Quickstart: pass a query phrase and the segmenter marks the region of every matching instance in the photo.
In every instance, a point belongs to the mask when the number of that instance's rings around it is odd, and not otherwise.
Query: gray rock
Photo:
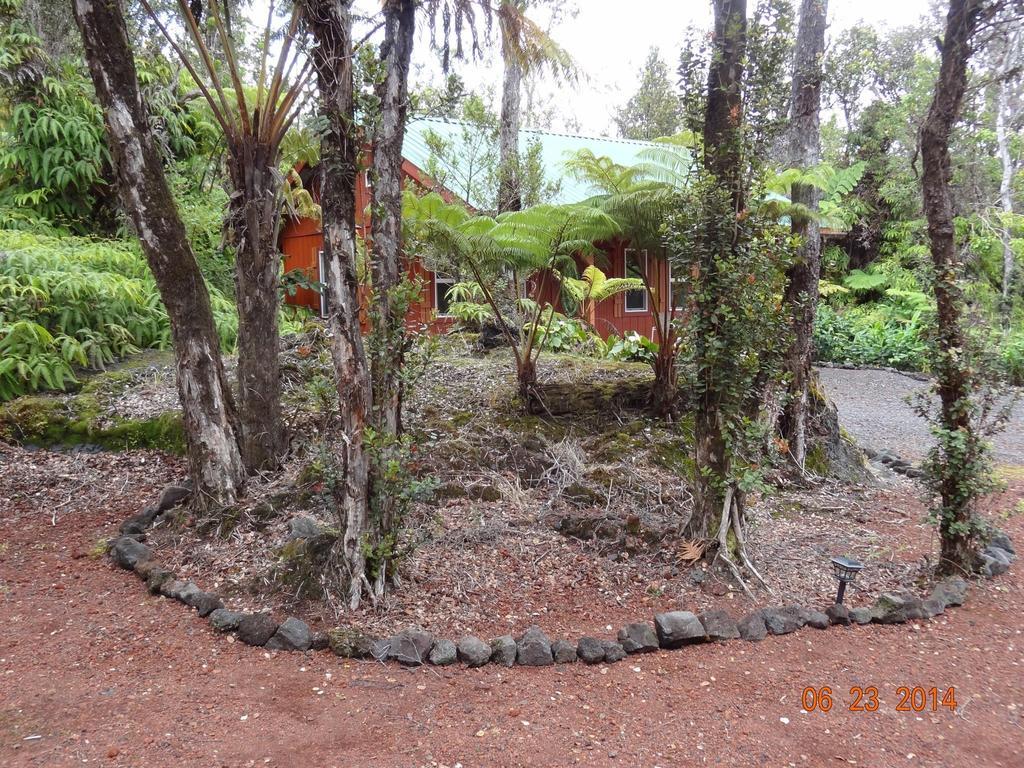
[[[985,578],[992,578],[1002,575],[1009,569],[1009,565],[1004,559],[993,556],[989,551],[982,551],[977,557],[975,565],[975,571]]]
[[[455,663],[458,657],[458,653],[455,643],[448,639],[439,639],[434,642],[429,655],[429,660],[431,664],[438,666],[447,666]]]
[[[245,614],[241,612],[233,611],[224,608],[220,608],[211,612],[208,617],[211,624],[215,629],[224,632],[232,631],[236,630]]]
[[[761,612],[767,631],[773,635],[784,635],[797,631],[804,623],[799,607],[790,606],[786,607],[777,607],[765,608]]]
[[[517,653],[516,660],[519,665],[528,666],[546,666],[554,664],[550,640],[546,634],[537,625],[528,628],[517,643]]]
[[[802,612],[805,625],[818,629],[828,629],[831,625],[830,617],[821,611],[805,608]]]
[[[312,633],[310,644],[310,650],[318,651],[327,650],[330,646],[330,637],[326,632],[320,631]]]
[[[165,597],[172,599],[177,599],[182,589],[186,586],[186,582],[171,578],[164,581],[159,588],[159,593]]]
[[[945,607],[942,601],[937,598],[931,597],[922,601],[922,610],[925,618],[931,618],[944,613]]]
[[[864,607],[849,608],[848,614],[851,622],[860,625],[870,624],[872,620],[872,612],[870,608]]]
[[[730,640],[739,638],[740,634],[736,622],[725,610],[713,610],[699,614],[698,618],[703,626],[708,639],[713,642]]]
[[[579,659],[588,664],[596,664],[604,661],[606,649],[602,641],[590,636],[582,636],[577,644],[577,655]]]
[[[156,568],[151,570],[147,578],[146,582],[148,590],[151,594],[159,594],[166,583],[174,580],[174,573],[164,568]]]
[[[900,595],[904,602],[904,610],[907,620],[917,620],[929,618],[924,608],[922,599],[910,593],[901,593]]]
[[[908,467],[904,473],[907,478],[914,479],[919,479],[924,477],[926,475],[922,469],[914,467]]]
[[[707,638],[703,626],[697,616],[687,610],[655,614],[655,627],[660,647],[668,649],[678,648],[689,644],[705,642]]]
[[[990,536],[988,541],[989,545],[999,548],[1012,555],[1016,555],[1011,539],[1005,532],[996,529]]]
[[[340,657],[360,659],[371,658],[373,645],[380,639],[367,634],[359,629],[348,627],[340,627],[328,632],[329,646],[333,652]]]
[[[577,650],[575,645],[563,639],[557,639],[552,644],[552,650],[554,661],[558,664],[577,662]]]
[[[384,662],[389,658],[391,649],[391,638],[381,638],[373,640],[369,649],[369,657],[380,662]]]
[[[627,654],[624,648],[620,643],[611,641],[603,641],[605,653],[604,659],[606,663],[615,663],[626,658]]]
[[[832,625],[837,625],[846,626],[850,625],[851,621],[848,609],[843,605],[838,603],[830,606],[826,609],[825,613]]]
[[[516,661],[517,651],[517,645],[514,639],[511,635],[504,635],[491,641],[491,655],[490,659],[492,663],[507,667],[512,667]]]
[[[189,605],[196,609],[200,617],[207,617],[214,611],[225,607],[220,597],[213,593],[207,592],[203,592],[191,598]]]
[[[748,641],[759,641],[764,639],[767,635],[767,629],[763,618],[760,612],[756,611],[748,614],[742,618],[737,622],[737,628],[741,638]]]
[[[157,504],[159,514],[176,506],[190,497],[192,492],[190,483],[179,484],[168,484],[163,490]]]
[[[270,650],[301,651],[309,650],[312,639],[312,632],[307,623],[294,617],[289,617],[279,625],[271,638],[266,642],[265,647]]]
[[[488,663],[490,659],[492,651],[490,645],[475,636],[465,636],[458,641],[457,646],[457,654],[459,659],[469,667],[480,667]]]
[[[1015,555],[1000,547],[990,544],[982,552],[1002,562],[1008,567],[1012,564],[1015,559]]]
[[[192,606],[194,601],[198,599],[201,595],[206,594],[193,582],[189,581],[181,585],[181,586],[172,597],[187,605]]]
[[[652,625],[645,622],[629,623],[617,633],[618,644],[629,654],[651,652],[659,650],[658,638]]]
[[[894,624],[906,622],[908,618],[906,601],[903,596],[895,593],[883,593],[871,608],[872,622],[882,624]]]
[[[115,541],[111,549],[111,557],[117,565],[126,570],[132,570],[139,561],[146,560],[151,557],[151,551],[147,546],[127,536],[123,536]]]
[[[317,520],[307,515],[301,515],[290,519],[288,540],[309,539],[315,538],[323,532],[323,528]]]
[[[931,593],[931,597],[941,602],[945,608],[961,606],[966,600],[968,588],[968,583],[962,578],[958,576],[950,576],[936,584]]]
[[[434,642],[433,636],[429,633],[417,628],[408,628],[390,638],[390,646],[389,658],[395,660],[404,665],[411,666],[417,666],[426,662]]]
[[[150,505],[132,517],[123,522],[119,529],[123,535],[144,533],[152,524],[156,517],[160,512],[159,506],[154,505]]]
[[[238,624],[237,635],[239,640],[248,645],[259,647],[264,646],[276,632],[278,625],[269,613],[264,612],[255,614],[245,614]]]

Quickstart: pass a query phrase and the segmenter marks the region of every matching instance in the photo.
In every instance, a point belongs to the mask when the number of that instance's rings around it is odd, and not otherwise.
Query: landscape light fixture
[[[838,592],[835,600],[836,604],[842,604],[845,591],[847,584],[855,580],[858,573],[864,568],[863,564],[851,558],[841,557],[836,557],[831,560],[835,575],[839,582]]]

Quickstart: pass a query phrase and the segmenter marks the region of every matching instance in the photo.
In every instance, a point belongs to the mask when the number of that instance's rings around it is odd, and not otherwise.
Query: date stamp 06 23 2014
[[[875,686],[854,686],[849,689],[848,697],[842,698],[829,686],[803,688],[801,695],[801,707],[808,712],[829,712],[835,706],[844,707],[852,712],[878,712],[883,703],[879,697],[879,689]],[[954,686],[944,689],[934,687],[912,686],[900,686],[895,689],[895,712],[937,712],[943,709],[955,712],[957,707],[955,690]]]

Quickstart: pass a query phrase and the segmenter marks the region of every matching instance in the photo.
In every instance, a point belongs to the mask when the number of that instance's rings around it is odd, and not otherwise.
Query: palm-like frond
[[[550,37],[551,36],[526,14],[526,4],[515,0],[502,0],[497,12],[502,38],[502,47],[504,54],[512,56],[517,62],[524,72],[538,71],[547,68],[555,75],[570,80],[575,78],[578,68],[570,53]]]

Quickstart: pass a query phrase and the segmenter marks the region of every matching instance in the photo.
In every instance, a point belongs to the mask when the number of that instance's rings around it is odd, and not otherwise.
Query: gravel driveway
[[[909,461],[918,461],[925,455],[933,440],[923,419],[916,415],[906,400],[911,393],[928,389],[929,384],[899,373],[874,369],[855,369],[823,368],[818,371],[826,389],[837,405],[842,426],[863,446],[879,450],[886,449]],[[1018,401],[1006,429],[994,438],[996,461],[1003,464],[1024,465],[1024,401]]]

